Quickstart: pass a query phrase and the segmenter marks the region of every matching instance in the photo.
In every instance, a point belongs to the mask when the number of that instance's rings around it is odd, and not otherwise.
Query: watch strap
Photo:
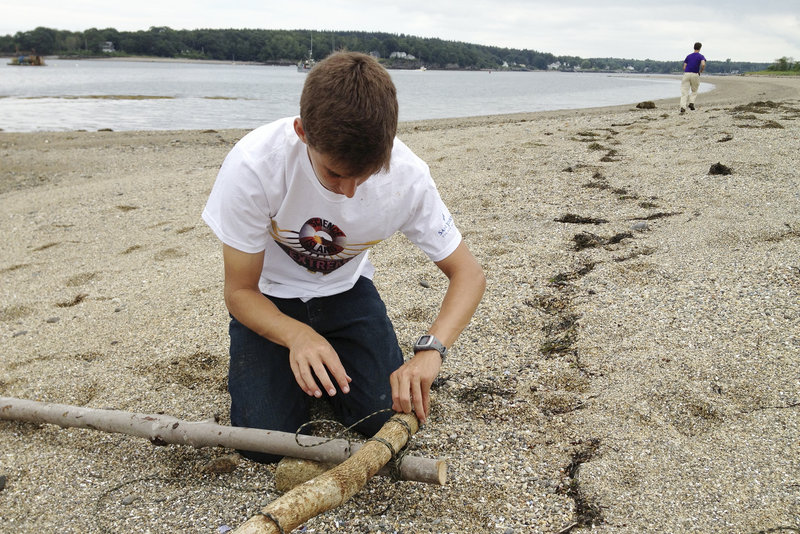
[[[414,353],[426,350],[436,350],[440,355],[443,362],[444,360],[447,349],[433,334],[426,334],[421,336],[414,345]]]

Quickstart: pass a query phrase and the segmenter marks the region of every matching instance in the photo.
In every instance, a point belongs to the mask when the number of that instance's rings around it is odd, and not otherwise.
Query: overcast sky
[[[800,60],[800,0],[698,0],[693,2],[662,0],[377,0],[366,1],[344,0],[138,0],[133,2],[100,0],[0,0],[0,36],[30,30],[38,26],[76,31],[97,27],[131,31],[145,30],[152,26],[168,26],[175,29],[220,28],[311,29],[320,47],[325,41],[325,32],[350,30],[386,32],[548,52],[558,55],[668,60],[682,60],[696,41],[704,42],[702,51],[709,60],[723,61],[729,58],[736,61],[772,62],[779,57],[788,56]]]

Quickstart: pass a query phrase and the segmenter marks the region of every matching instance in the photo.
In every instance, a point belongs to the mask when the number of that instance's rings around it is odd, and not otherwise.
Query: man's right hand
[[[290,365],[296,381],[306,394],[319,398],[322,397],[321,385],[329,396],[333,396],[337,393],[329,374],[332,374],[341,391],[345,394],[349,392],[349,384],[352,380],[347,374],[337,354],[331,345],[321,336],[308,326],[301,325],[306,328],[299,328],[297,336],[289,341],[289,357]]]
[[[329,343],[309,326],[282,313],[272,301],[261,293],[258,285],[264,261],[264,253],[247,253],[223,244],[223,256],[225,271],[225,301],[229,311],[238,321],[263,337],[289,349],[289,362],[297,384],[310,396],[321,397],[320,384],[329,396],[337,394],[330,373],[343,393],[348,393],[351,379],[346,373],[336,352]]]

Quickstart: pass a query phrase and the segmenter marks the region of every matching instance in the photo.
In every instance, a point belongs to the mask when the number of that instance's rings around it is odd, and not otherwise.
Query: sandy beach
[[[426,161],[468,244],[487,272],[487,293],[473,321],[452,350],[433,393],[433,414],[409,446],[414,455],[448,460],[449,480],[445,487],[376,477],[347,504],[306,522],[303,532],[381,533],[698,532],[737,533],[800,532],[800,78],[703,77],[717,88],[698,97],[697,110],[679,115],[677,98],[655,102],[655,108],[617,107],[404,123],[398,135]],[[221,162],[244,131],[198,131],[0,133],[0,396],[143,413],[161,413],[196,422],[215,416],[228,425],[227,312],[223,304],[221,246],[199,217]],[[154,445],[139,437],[0,420],[0,531],[10,533],[227,532],[275,498],[274,467],[242,461],[228,472],[209,472],[208,465],[232,450]],[[447,284],[443,274],[399,234],[374,249],[375,277],[406,353],[433,318]]]

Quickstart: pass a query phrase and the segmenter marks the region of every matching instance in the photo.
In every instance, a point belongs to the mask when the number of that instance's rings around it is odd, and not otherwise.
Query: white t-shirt
[[[442,201],[426,164],[398,139],[394,141],[389,172],[379,172],[360,185],[352,199],[325,189],[316,178],[304,144],[295,133],[291,117],[257,128],[240,140],[228,155],[222,165],[202,216],[204,220],[222,242],[238,250],[249,253],[266,252],[259,284],[260,290],[267,295],[283,298],[310,298],[337,294],[352,288],[360,276],[372,277],[374,269],[368,258],[368,251],[374,245],[400,231],[433,261],[440,261],[450,255],[461,242],[461,236],[449,211]]]

